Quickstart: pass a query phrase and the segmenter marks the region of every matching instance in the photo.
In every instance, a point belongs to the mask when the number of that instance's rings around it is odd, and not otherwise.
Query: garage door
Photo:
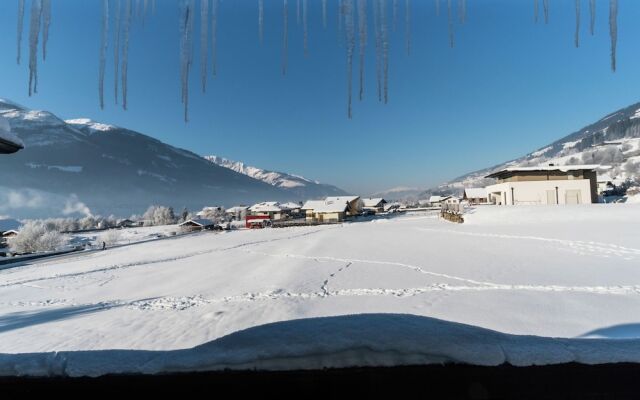
[[[553,205],[557,204],[556,197],[556,191],[554,190],[548,190],[546,191],[547,197],[547,204],[552,205]]]
[[[579,190],[567,190],[566,193],[566,204],[581,204],[581,191]]]

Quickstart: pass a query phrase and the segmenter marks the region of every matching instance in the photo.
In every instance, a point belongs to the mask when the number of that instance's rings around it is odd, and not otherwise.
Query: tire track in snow
[[[328,230],[329,229],[319,229],[307,232],[301,234],[243,243],[227,247],[204,250],[171,257],[160,258],[153,260],[145,260],[122,264],[115,264],[86,271],[82,271],[74,273],[60,274],[56,274],[48,276],[7,282],[0,284],[0,288],[22,285],[51,280],[70,278],[77,278],[96,273],[104,273],[116,270],[124,269],[182,260],[203,255],[234,250],[250,246],[280,241],[285,240],[289,240],[307,236]]]
[[[485,233],[427,228],[415,228],[420,231],[444,233],[469,236],[501,239],[524,240],[537,241],[560,245],[562,249],[566,249],[580,255],[594,255],[604,257],[615,256],[620,257],[626,260],[632,260],[640,256],[640,249],[631,248],[608,243],[597,242],[593,241],[579,241],[564,239],[549,238],[534,236],[525,236],[489,233]]]
[[[457,286],[440,283],[435,284],[419,287],[394,289],[374,288],[362,288],[344,289],[332,291],[323,289],[317,292],[290,292],[283,289],[261,292],[251,292],[238,295],[219,298],[207,298],[201,295],[176,298],[171,297],[155,299],[148,301],[141,301],[131,302],[127,304],[130,308],[145,310],[184,310],[188,308],[213,304],[298,299],[306,300],[323,299],[330,297],[388,296],[400,298],[413,297],[428,293],[510,291],[521,291],[551,293],[579,293],[609,295],[640,295],[640,285],[618,286],[564,286],[554,285],[550,286],[540,285],[496,285],[491,287],[473,286]]]
[[[500,291],[520,291],[550,293],[579,293],[603,295],[640,295],[640,285],[616,286],[571,286],[549,285],[497,285],[489,287],[481,286],[458,286],[441,283],[419,287],[394,289],[376,288],[361,288],[343,289],[334,291],[324,290],[313,292],[290,292],[283,289],[261,292],[250,292],[238,295],[215,298],[208,298],[202,295],[185,296],[177,297],[171,296],[131,301],[115,300],[92,303],[77,303],[63,299],[51,299],[40,301],[21,301],[0,303],[0,306],[25,307],[44,307],[69,306],[98,307],[104,310],[119,307],[124,307],[135,310],[144,311],[183,311],[191,308],[209,305],[248,302],[299,299],[306,300],[325,299],[329,297],[356,297],[387,296],[399,298],[413,297],[429,293],[479,292]]]
[[[309,256],[293,254],[278,254],[246,250],[246,252],[263,256],[313,260],[320,262],[324,261],[325,262],[331,261],[345,263],[359,263],[379,265],[387,265],[400,267],[409,269],[419,273],[431,276],[453,280],[464,282],[468,284],[488,286],[494,285],[494,283],[475,280],[447,274],[434,272],[426,270],[420,266],[398,262],[390,261],[371,260],[361,259],[353,259],[324,256]]]
[[[330,295],[365,295],[380,294],[404,297],[431,291],[487,291],[502,290],[548,292],[576,292],[606,294],[640,294],[640,285],[589,286],[545,285],[507,284],[476,280],[445,274],[428,271],[419,266],[397,262],[388,261],[352,259],[323,256],[310,256],[290,254],[276,254],[246,250],[248,252],[265,256],[313,260],[319,262],[331,261],[348,263],[350,265],[357,263],[397,266],[410,269],[423,274],[459,281],[467,283],[467,285],[451,285],[444,283],[440,283],[418,288],[386,289],[376,288],[354,289],[344,289],[332,292],[326,291]],[[272,297],[271,293],[265,297]]]

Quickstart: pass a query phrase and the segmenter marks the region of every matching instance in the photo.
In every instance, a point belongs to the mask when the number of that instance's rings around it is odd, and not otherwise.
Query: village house
[[[249,212],[249,207],[247,206],[242,205],[238,206],[235,206],[228,209],[224,212],[233,220],[238,221],[244,220]]]
[[[442,207],[442,206],[445,202],[453,196],[448,196],[432,195],[427,202],[427,205],[431,207]]]
[[[363,206],[363,202],[359,196],[338,196],[336,197],[329,197],[325,198],[325,202],[331,202],[340,204],[346,202],[347,206],[346,216],[354,216],[358,215],[362,212]]]
[[[375,213],[381,213],[385,211],[385,206],[387,203],[386,199],[380,198],[364,198],[366,199],[362,199],[363,205],[363,209],[372,211]]]
[[[283,203],[279,204],[282,210],[287,214],[293,217],[298,217],[301,213],[301,209],[302,205],[298,203],[292,202],[286,202],[288,203]]]
[[[599,175],[597,181],[597,188],[598,194],[615,189],[615,186],[613,182],[613,178],[612,178],[607,174],[603,174],[605,175]]]
[[[119,228],[131,228],[144,226],[142,221],[133,221],[129,219],[122,219],[124,220],[119,220],[116,225]]]
[[[398,202],[395,202],[391,203],[386,203],[384,206],[384,211],[387,212],[394,212],[398,210],[402,207],[402,204]]]
[[[212,217],[212,216],[216,216],[221,214],[224,212],[224,208],[220,206],[207,206],[209,207],[205,207],[200,211],[196,213],[196,216],[201,219],[208,219]]]
[[[363,208],[363,203],[359,196],[340,196],[336,197],[328,197],[323,200],[315,200],[307,201],[301,208],[305,215],[307,221],[320,222],[338,222],[342,221],[347,217],[359,215]]]
[[[182,223],[178,225],[183,231],[192,232],[192,231],[211,230],[215,228],[215,222],[211,220],[207,219],[201,219],[191,219]]]
[[[306,220],[309,222],[316,222],[323,223],[344,221],[349,211],[349,205],[346,201],[342,202],[342,201],[335,202],[335,201],[320,200],[318,201],[307,201],[302,208],[306,214]]]
[[[529,167],[511,167],[492,173],[485,178],[495,178],[498,183],[486,187],[489,202],[498,205],[574,204],[597,203],[597,176],[596,169],[601,167],[597,165],[556,166],[551,164],[547,166]]]
[[[263,202],[255,204],[249,208],[250,214],[253,216],[268,216],[272,220],[279,220],[285,218],[286,212],[282,208],[278,202]]]
[[[7,238],[13,237],[17,235],[21,226],[20,222],[14,219],[0,219],[0,247],[5,247],[7,243]]]
[[[324,200],[310,200],[305,202],[301,208],[301,210],[305,215],[306,220],[310,222],[311,221],[315,221],[316,217],[314,211],[316,208],[320,208],[324,206],[325,202]]]
[[[18,235],[18,231],[16,230],[7,230],[9,231],[4,231],[0,236],[0,248],[8,247],[8,239],[9,239]]]
[[[461,198],[469,203],[469,204],[474,205],[483,204],[487,204],[488,202],[487,192],[485,188],[466,188],[464,191],[463,198]]]

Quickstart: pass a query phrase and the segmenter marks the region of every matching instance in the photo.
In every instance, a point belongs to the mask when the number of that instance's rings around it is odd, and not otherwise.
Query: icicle
[[[38,79],[37,68],[37,58],[38,42],[40,34],[41,19],[42,13],[42,0],[32,0],[31,6],[30,25],[29,48],[30,48],[29,69],[29,88],[28,92],[29,96],[37,92]]]
[[[348,110],[348,118],[352,118],[352,80],[353,58],[355,46],[355,32],[354,27],[353,4],[353,0],[345,0],[343,6],[342,12],[344,17],[346,40],[347,64],[347,80],[348,102],[347,112]]]
[[[392,4],[393,24],[393,32],[395,32],[397,27],[398,7],[398,0],[393,0]]]
[[[594,36],[596,17],[596,0],[590,0],[590,34]]]
[[[411,55],[411,4],[410,0],[405,0],[405,29],[406,47],[407,55]]]
[[[384,103],[386,104],[388,101],[388,71],[389,51],[388,28],[386,14],[386,0],[379,0],[381,4],[380,16],[381,28],[381,42],[382,46],[383,66],[383,89]]]
[[[448,12],[448,23],[449,37],[450,47],[453,48],[454,46],[454,34],[453,15],[452,4],[452,0],[447,0]]]
[[[304,55],[307,56],[308,54],[308,20],[307,16],[308,8],[308,0],[303,0],[303,37]]]
[[[458,0],[458,12],[460,23],[463,24],[466,22],[466,0]]]
[[[123,27],[123,37],[122,60],[121,68],[122,90],[122,101],[123,109],[127,111],[128,77],[128,64],[129,42],[131,20],[133,15],[132,4],[132,0],[126,0],[125,3]]]
[[[212,0],[212,8],[211,15],[212,13],[211,26],[211,33],[212,43],[211,47],[212,57],[212,75],[215,77],[217,74],[217,22],[218,4],[218,0]]]
[[[209,14],[209,0],[200,0],[200,66],[201,80],[202,92],[206,93],[208,53],[208,36]]]
[[[51,17],[51,0],[43,0],[42,6],[43,24],[42,45],[43,57],[43,61],[46,61],[47,44],[48,42],[49,32]]]
[[[327,0],[322,0],[322,14],[323,28],[326,29],[327,25]]]
[[[24,11],[25,3],[24,5],[24,0],[18,0],[18,9],[17,32],[17,64],[21,64],[21,55],[22,35],[23,31]]]
[[[189,89],[189,75],[193,57],[193,37],[195,0],[182,0],[180,22],[180,62],[182,97],[182,102],[184,106],[184,120],[188,123]]]
[[[108,44],[108,33],[109,11],[109,0],[103,0],[103,8],[101,30],[101,40],[99,64],[99,100],[100,108],[104,110],[104,80],[105,74],[106,56]]]
[[[611,51],[611,65],[612,71],[616,71],[617,34],[617,27],[618,5],[618,0],[610,0],[610,12],[609,19],[610,29]]]
[[[283,0],[283,34],[282,67],[282,74],[286,76],[287,68],[287,64],[288,42],[288,0]]]
[[[259,36],[260,44],[264,43],[263,42],[263,33],[264,13],[264,0],[258,0],[258,24]]]
[[[363,100],[364,92],[364,79],[365,59],[365,55],[367,40],[367,0],[358,0],[358,19],[359,41],[359,88],[359,100]]]
[[[534,22],[537,23],[538,23],[539,15],[539,2],[538,0],[534,0]]]
[[[148,0],[144,0],[143,13],[145,17],[147,16],[149,7]]]
[[[579,46],[580,21],[581,1],[582,0],[575,0],[575,7],[576,21],[575,38],[574,43],[575,41],[575,47],[578,48]]]
[[[543,9],[545,24],[548,24],[549,20],[549,0],[543,0]]]
[[[297,0],[296,3],[296,24],[299,25],[300,25],[301,19],[301,7],[300,0]]]
[[[435,4],[436,14],[438,16],[440,16],[440,0],[435,0]]]
[[[115,17],[115,25],[114,30],[115,34],[114,53],[114,92],[115,104],[118,104],[119,94],[119,77],[120,55],[120,36],[121,4],[121,0],[118,0],[117,3]]]
[[[374,22],[375,41],[376,61],[376,70],[377,86],[378,100],[382,102],[382,42],[381,35],[380,12],[380,4],[379,0],[373,0]]]

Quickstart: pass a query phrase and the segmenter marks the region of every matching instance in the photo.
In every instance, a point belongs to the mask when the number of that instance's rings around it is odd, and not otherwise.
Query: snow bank
[[[626,197],[626,204],[640,204],[640,194],[637,195],[629,196]]]
[[[395,366],[452,363],[494,366],[506,363],[517,366],[524,366],[575,362],[589,364],[617,362],[640,362],[640,340],[578,339],[559,339],[530,336],[509,335],[487,329],[420,316],[397,314],[363,314],[346,316],[304,319],[269,324],[240,331],[202,345],[187,350],[158,351],[114,350],[0,355],[0,376],[98,376],[107,374],[140,373],[150,374],[174,372],[209,371],[228,369],[289,370],[373,366]]]

